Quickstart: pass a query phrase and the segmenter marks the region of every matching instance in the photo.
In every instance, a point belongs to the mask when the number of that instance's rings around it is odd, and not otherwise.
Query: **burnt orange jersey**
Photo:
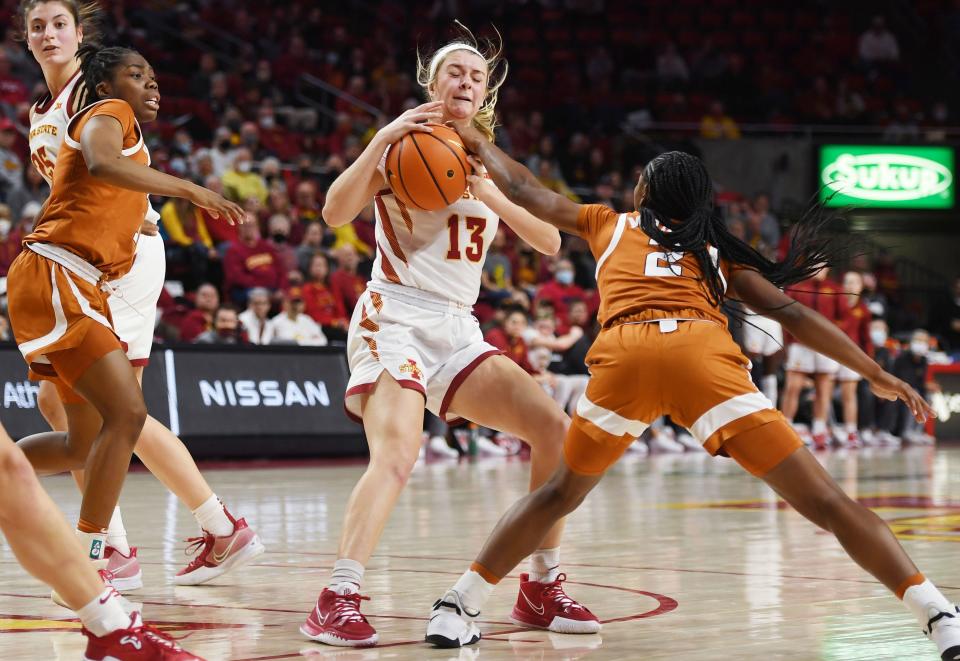
[[[25,237],[24,244],[38,242],[55,244],[74,253],[101,271],[109,281],[128,273],[133,262],[136,236],[145,216],[148,203],[146,194],[109,184],[89,174],[79,143],[81,132],[90,118],[101,115],[112,117],[121,123],[123,132],[122,155],[144,165],[150,163],[141,132],[131,107],[123,100],[109,99],[93,104],[77,113],[68,125],[63,144],[57,158],[50,197],[32,233]]]
[[[602,326],[615,319],[630,316],[633,321],[673,318],[708,319],[726,326],[726,318],[717,306],[710,303],[707,286],[695,256],[688,253],[667,253],[641,229],[639,215],[635,213],[618,213],[603,205],[584,205],[578,215],[578,232],[588,243],[597,262],[596,274],[601,300],[598,317]],[[730,273],[730,265],[724,260],[719,260],[724,284]],[[715,261],[719,259],[716,249],[711,247],[710,252]]]

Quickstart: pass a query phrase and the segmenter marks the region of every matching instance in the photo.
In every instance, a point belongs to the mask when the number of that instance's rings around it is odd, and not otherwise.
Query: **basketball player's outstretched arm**
[[[544,187],[535,176],[525,167],[508,156],[494,144],[488,141],[484,135],[471,126],[455,126],[467,150],[479,158],[498,189],[506,196],[508,200],[530,212],[533,216],[550,224],[565,232],[573,234],[578,234],[577,221],[581,205]]]
[[[343,226],[353,221],[378,191],[387,185],[377,168],[387,148],[411,131],[431,132],[433,130],[424,124],[432,121],[438,122],[442,118],[441,101],[436,101],[423,104],[407,111],[379,130],[358,158],[337,177],[327,192],[326,201],[321,213],[324,220],[331,227]]]
[[[805,345],[845,365],[862,375],[868,382],[875,395],[888,400],[901,399],[920,423],[934,412],[918,392],[906,383],[886,372],[854,343],[839,327],[822,315],[789,297],[755,271],[750,269],[739,269],[731,275],[729,297],[738,299],[754,310],[781,323],[784,328]]]
[[[222,218],[231,224],[243,223],[244,211],[240,206],[225,199],[216,193],[193,183],[164,173],[134,161],[122,155],[123,141],[123,131],[120,122],[113,117],[101,115],[91,118],[83,128],[79,140],[83,157],[90,175],[118,187],[150,194],[184,198]]]

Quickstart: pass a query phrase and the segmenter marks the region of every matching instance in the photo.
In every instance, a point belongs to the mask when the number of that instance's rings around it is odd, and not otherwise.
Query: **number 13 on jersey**
[[[486,218],[478,217],[463,217],[463,232],[468,234],[468,244],[461,253],[460,239],[461,235],[461,216],[454,214],[448,218],[449,248],[446,256],[447,260],[460,260],[464,256],[471,262],[480,262],[483,255],[483,233],[486,228],[487,222]]]

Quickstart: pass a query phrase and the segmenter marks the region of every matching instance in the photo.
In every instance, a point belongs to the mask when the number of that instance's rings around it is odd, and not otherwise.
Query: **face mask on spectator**
[[[0,239],[5,239],[8,235],[10,231],[12,224],[10,220],[6,219],[0,219]]]
[[[247,173],[251,171],[252,164],[248,161],[244,161],[237,163],[237,171],[243,173]]]
[[[567,270],[563,270],[556,273],[556,280],[561,284],[568,285],[572,284],[574,279],[574,275],[572,271]]]
[[[217,143],[217,146],[220,151],[228,151],[231,145],[231,142],[229,138],[224,138]]]
[[[273,242],[281,244],[286,243],[288,238],[287,235],[280,233],[273,233],[272,236]]]
[[[910,350],[915,356],[922,357],[927,355],[929,348],[928,344],[922,341],[912,341],[910,344]]]
[[[872,343],[876,346],[883,346],[887,339],[887,332],[882,330],[870,330],[870,336]]]
[[[270,129],[274,128],[275,124],[275,120],[273,116],[266,115],[268,116],[261,117],[259,121],[260,126],[265,129]]]

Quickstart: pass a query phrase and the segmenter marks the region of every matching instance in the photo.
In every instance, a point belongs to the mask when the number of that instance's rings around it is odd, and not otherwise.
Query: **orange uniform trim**
[[[363,305],[361,311],[361,321],[359,322],[359,326],[371,332],[378,332],[380,328],[379,325],[369,318],[367,312],[365,305]]]
[[[395,269],[387,257],[386,252],[378,242],[377,247],[380,253],[382,270],[389,281],[396,284],[402,284],[402,283]]]
[[[502,577],[499,577],[478,562],[473,562],[470,567],[470,570],[475,572],[481,576],[488,584],[495,585],[499,583]]]
[[[898,587],[895,592],[897,598],[902,600],[905,593],[909,588],[923,583],[926,579],[924,574],[918,572],[904,580]]]
[[[782,417],[781,418],[772,422],[749,429],[727,440],[722,447],[726,453],[746,470],[757,477],[762,477],[804,445],[794,430]]]
[[[382,297],[378,292],[371,292],[370,295],[371,302],[378,313],[382,311],[383,306],[383,302]]]
[[[375,201],[380,214],[381,224],[389,244],[395,255],[406,265],[407,259],[400,245],[390,217],[382,198],[379,196],[375,196]]]
[[[379,360],[379,355],[377,351],[377,345],[376,341],[372,338],[368,336],[361,336],[366,343],[374,359]]]
[[[406,226],[409,233],[413,234],[413,222],[409,212],[404,202],[398,198],[395,198],[403,220]]]

